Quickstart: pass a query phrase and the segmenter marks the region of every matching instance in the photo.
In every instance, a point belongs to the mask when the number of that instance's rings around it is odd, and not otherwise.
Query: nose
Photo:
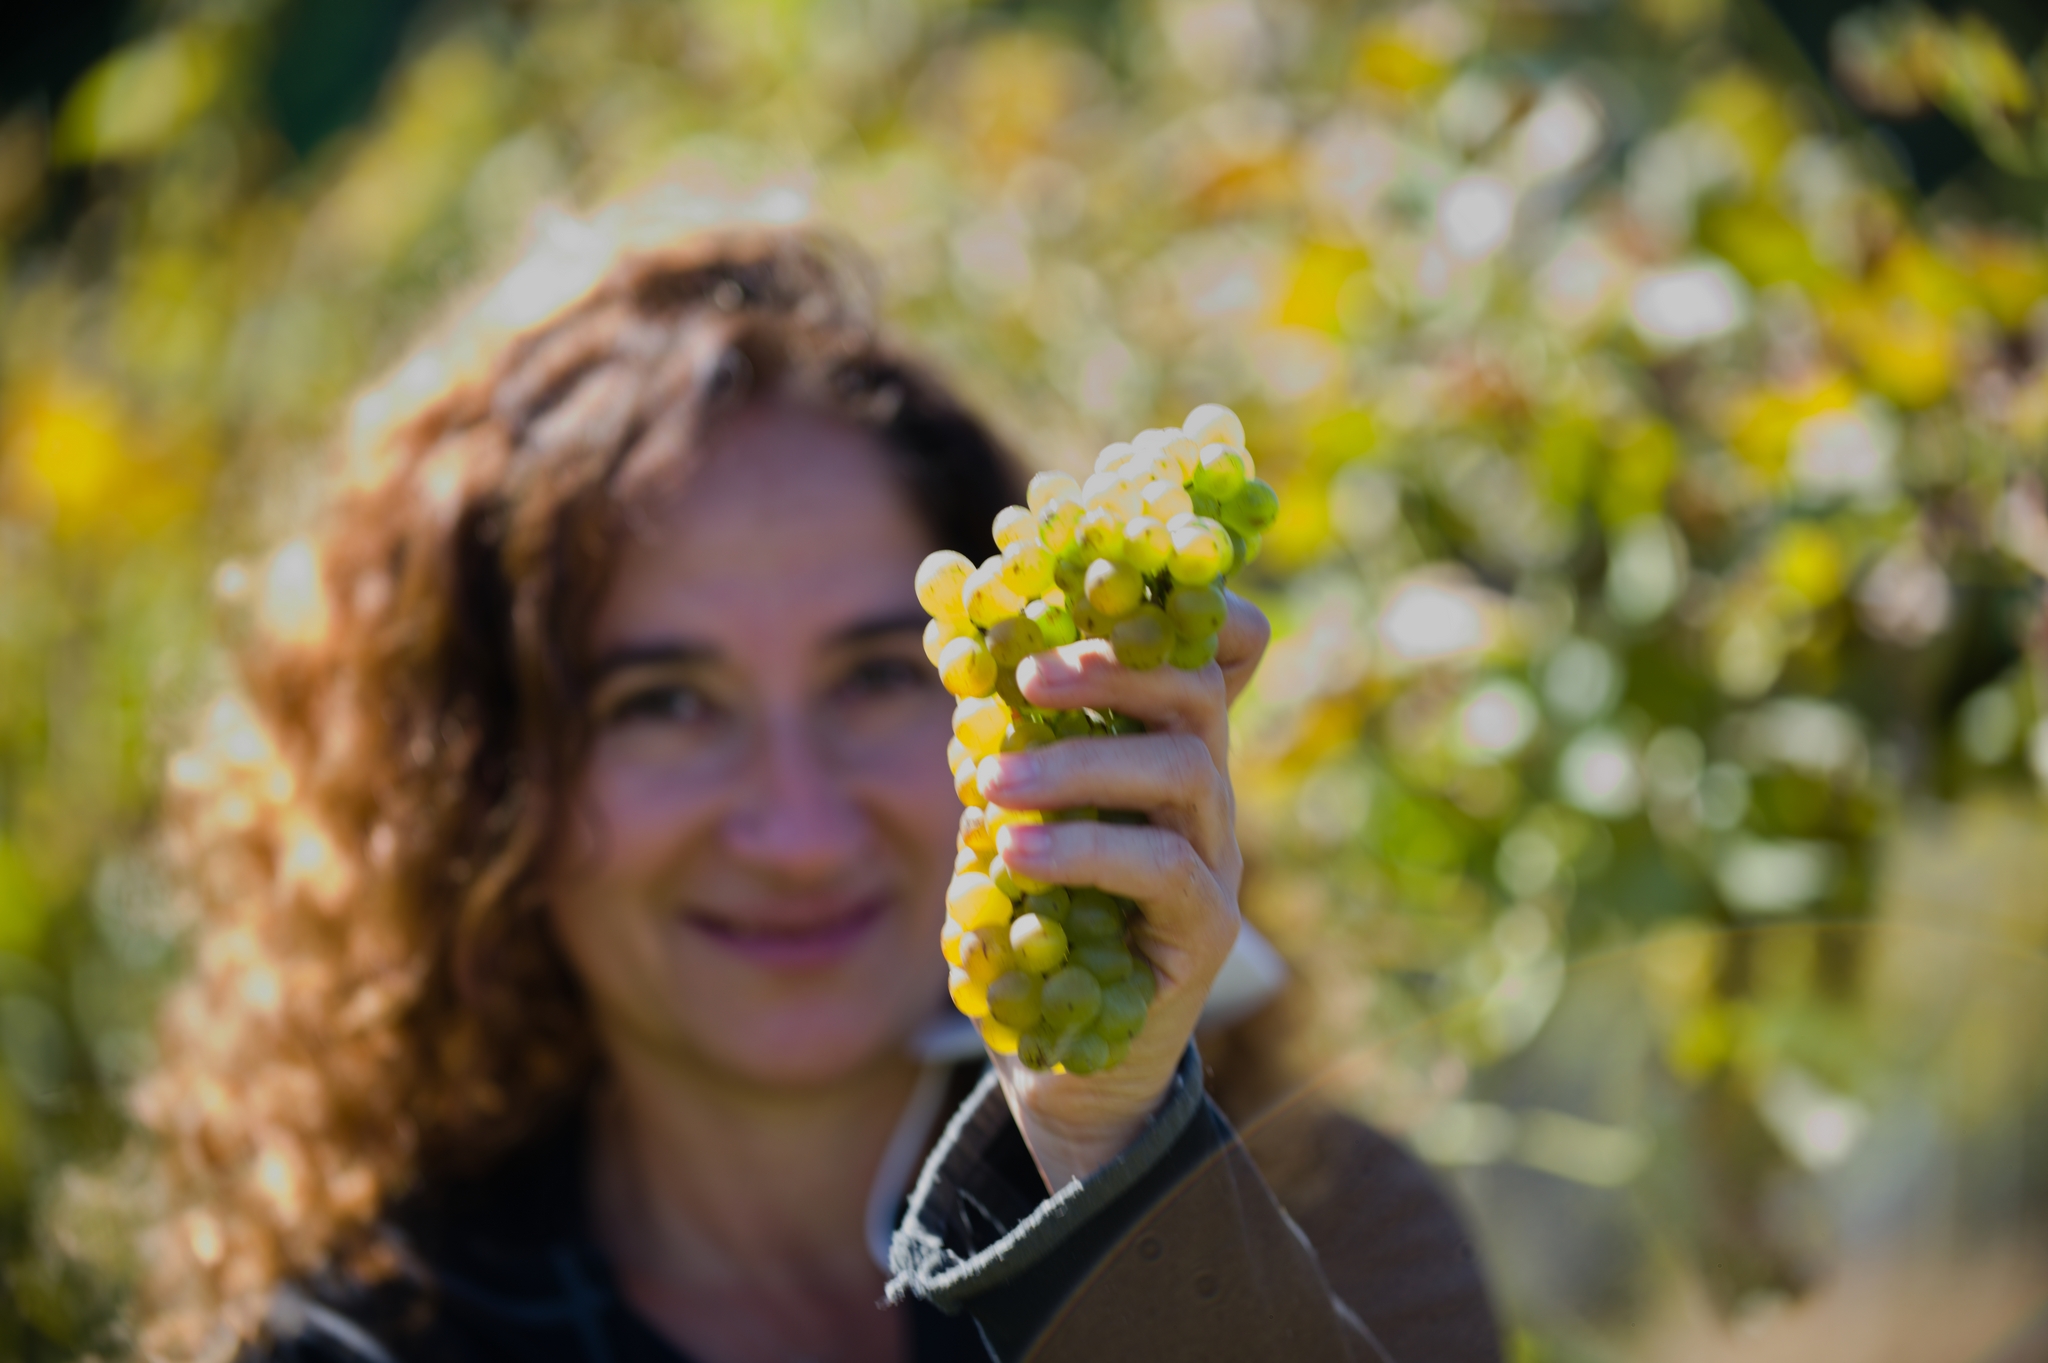
[[[784,714],[769,717],[760,734],[740,792],[724,827],[728,847],[741,862],[764,875],[795,883],[820,883],[853,868],[867,847],[867,822],[802,715]]]

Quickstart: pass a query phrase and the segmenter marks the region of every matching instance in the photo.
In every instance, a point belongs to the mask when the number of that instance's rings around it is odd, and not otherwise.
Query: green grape
[[[1027,604],[1023,617],[1038,626],[1046,647],[1057,648],[1079,639],[1079,630],[1066,607],[1041,599]]]
[[[1083,968],[1068,966],[1051,975],[1040,989],[1040,1004],[1044,1021],[1061,1032],[1086,1026],[1094,1020],[1101,1006],[1102,987],[1095,977]]]
[[[1016,752],[1044,746],[1056,740],[1057,736],[1050,724],[1041,717],[1026,712],[1014,716],[1002,739],[1001,752]]]
[[[995,666],[1000,669],[1014,669],[1022,660],[1045,647],[1046,642],[1040,627],[1026,616],[1020,614],[999,621],[989,628],[985,641],[986,648]],[[991,691],[995,681],[990,678]]]
[[[990,1014],[1006,1026],[1021,1031],[1036,1026],[1041,1016],[1041,982],[1039,976],[1020,970],[1011,970],[993,979],[987,987],[986,996]]]
[[[1062,471],[1044,471],[1033,476],[1027,488],[1027,509],[1035,516],[1042,516],[1045,510],[1055,499],[1063,497],[1078,500],[1079,484],[1071,475]]]
[[[1236,529],[1226,525],[1225,532],[1231,547],[1231,571],[1241,568],[1248,560],[1248,539]]]
[[[1192,481],[1193,490],[1220,503],[1234,495],[1246,482],[1245,462],[1238,451],[1230,445],[1217,443],[1204,447],[1200,454],[1200,464]]]
[[[965,935],[965,931],[949,917],[942,925],[940,937],[942,956],[950,967],[961,967],[959,944]]]
[[[1213,583],[1196,585],[1176,585],[1167,595],[1165,609],[1177,633],[1184,638],[1194,638],[1219,632],[1227,617],[1227,601],[1222,590]]]
[[[1082,1032],[1067,1040],[1062,1049],[1060,1062],[1069,1073],[1083,1076],[1099,1072],[1108,1065],[1110,1046],[1102,1037],[1091,1032]]]
[[[1114,618],[1090,605],[1084,597],[1070,600],[1069,614],[1080,637],[1089,638],[1107,638],[1114,623]]]
[[[1087,942],[1071,948],[1072,963],[1086,970],[1100,982],[1106,985],[1125,979],[1133,973],[1134,961],[1131,952],[1122,942]]]
[[[1053,725],[1055,733],[1061,738],[1086,737],[1093,733],[1093,728],[1085,713],[1078,711],[1061,711],[1054,716]]]
[[[1273,488],[1262,480],[1251,479],[1224,503],[1220,518],[1227,524],[1247,534],[1261,533],[1272,524],[1278,513],[1278,498]]]
[[[1001,552],[1020,542],[1035,541],[1038,536],[1038,527],[1032,512],[1020,507],[1010,505],[997,514],[992,525],[992,538]]]
[[[995,851],[994,830],[988,826],[985,807],[963,809],[957,840],[963,848],[985,856],[993,856]]]
[[[1054,574],[1055,587],[1065,596],[1067,605],[1070,610],[1074,602],[1084,596],[1086,567],[1091,560],[1071,556],[1062,558],[1056,562]]]
[[[989,876],[980,873],[970,872],[956,876],[949,886],[947,896],[948,915],[968,932],[990,927],[1006,927],[1011,918],[1012,908],[1010,899],[999,890]]]
[[[1001,573],[1004,584],[1021,597],[1027,599],[1040,595],[1054,584],[1053,558],[1034,533],[1030,539],[1018,539],[1004,550]]]
[[[954,768],[954,784],[956,796],[963,805],[977,807],[985,805],[986,801],[980,793],[976,778],[976,766],[971,757],[963,760]]]
[[[1148,604],[1140,607],[1112,627],[1110,638],[1119,662],[1134,670],[1150,670],[1166,662],[1176,640],[1174,629],[1164,610],[1157,606]]]
[[[1191,499],[1194,516],[1205,519],[1214,518],[1220,509],[1220,502],[1215,498],[1204,493],[1197,492],[1192,495]]]
[[[1131,518],[1124,526],[1124,559],[1142,576],[1151,576],[1164,568],[1172,552],[1172,535],[1161,521],[1148,515]]]
[[[1041,892],[1027,896],[1022,906],[1023,912],[1051,923],[1062,923],[1071,907],[1071,897],[1066,887],[1054,885]]]
[[[1262,534],[1257,531],[1244,535],[1243,555],[1239,562],[1240,567],[1256,560],[1260,555],[1262,548]]]
[[[965,556],[950,550],[941,550],[928,555],[919,566],[915,578],[915,592],[922,608],[933,618],[953,622],[964,628],[968,622],[962,587],[974,566]]]
[[[1056,1040],[1041,1031],[1030,1031],[1021,1035],[1015,1054],[1020,1062],[1030,1069],[1040,1072],[1049,1071],[1055,1063]]]
[[[980,639],[972,635],[953,638],[941,652],[938,665],[942,685],[952,694],[962,697],[986,697],[993,691],[997,677],[998,664]]]
[[[1083,515],[1076,524],[1075,545],[1088,558],[1098,560],[1115,560],[1123,551],[1123,525],[1126,518],[1118,516],[1112,509],[1094,508]]]
[[[1185,671],[1200,670],[1216,657],[1220,640],[1217,634],[1212,633],[1191,638],[1184,636],[1177,637],[1168,656],[1168,661],[1172,666]]]
[[[1102,1067],[1104,1071],[1116,1068],[1128,1057],[1131,1047],[1130,1038],[1115,1040],[1109,1040],[1106,1054]]]
[[[1071,943],[1122,941],[1125,931],[1124,916],[1112,897],[1097,889],[1083,888],[1072,891],[1070,908],[1066,917],[1065,929]]]
[[[1085,597],[1092,608],[1113,620],[1128,614],[1139,606],[1144,597],[1144,581],[1139,572],[1129,564],[1109,558],[1099,558],[1089,565],[1085,578]]]
[[[1156,996],[1157,988],[1157,979],[1150,965],[1144,965],[1134,971],[1127,982],[1138,990],[1148,1008]]]
[[[1100,1009],[1093,1029],[1108,1042],[1127,1041],[1141,1030],[1147,1014],[1148,1001],[1138,987],[1129,979],[1122,979],[1104,989]]]
[[[1021,692],[1015,669],[999,667],[994,690],[996,697],[1000,699],[1013,711],[1021,711],[1030,708],[1030,704]]]
[[[1066,961],[1068,946],[1064,930],[1057,922],[1028,911],[1032,902],[1042,896],[1035,895],[1026,897],[1024,906],[1026,910],[1011,923],[1009,945],[1015,958],[1023,968],[1045,976],[1051,974]]]

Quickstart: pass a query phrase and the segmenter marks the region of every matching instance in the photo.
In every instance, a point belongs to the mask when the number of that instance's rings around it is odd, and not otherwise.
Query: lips
[[[889,899],[880,895],[782,921],[733,918],[707,913],[692,914],[683,919],[689,928],[722,950],[759,967],[777,970],[814,970],[833,966],[854,952],[888,910]]]

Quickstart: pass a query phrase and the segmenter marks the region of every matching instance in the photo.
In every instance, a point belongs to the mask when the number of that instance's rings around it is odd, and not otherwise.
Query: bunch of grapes
[[[1015,670],[1029,655],[1083,638],[1107,639],[1121,664],[1141,671],[1169,663],[1193,671],[1214,659],[1226,613],[1225,575],[1253,558],[1279,507],[1274,490],[1255,476],[1240,420],[1224,406],[1203,405],[1178,428],[1149,430],[1103,449],[1086,483],[1059,472],[1040,473],[1029,484],[1028,507],[1007,507],[993,522],[997,553],[978,566],[952,550],[930,554],[916,573],[917,598],[932,617],[924,647],[957,704],[949,756],[964,810],[942,944],[953,1000],[995,1052],[1015,1055],[1030,1068],[1088,1074],[1118,1065],[1143,1025],[1156,987],[1153,968],[1134,947],[1136,904],[1098,889],[1041,883],[1007,866],[995,843],[1006,824],[1083,819],[1142,821],[1141,814],[1085,809],[1044,812],[1006,809],[988,802],[979,789],[976,765],[996,753],[1036,748],[1069,737],[1140,732],[1141,723],[1113,712],[1041,710],[1023,699]]]

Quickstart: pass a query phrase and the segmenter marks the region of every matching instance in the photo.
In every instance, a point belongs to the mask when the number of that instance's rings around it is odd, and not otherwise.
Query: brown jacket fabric
[[[971,1092],[926,1163],[893,1248],[891,1298],[914,1296],[971,1316],[994,1358],[1047,1363],[1101,1359],[1286,1360],[1304,1363],[1496,1363],[1499,1335],[1469,1241],[1436,1184],[1419,1163],[1369,1128],[1317,1107],[1297,1107],[1259,1125],[1250,1142],[1242,1141],[1202,1092],[1199,1060],[1192,1048],[1160,1113],[1128,1152],[1092,1178],[1046,1195],[991,1073]]]
[[[955,1113],[915,1188],[898,1242],[897,1295],[908,1312],[912,1363],[1143,1363],[1154,1359],[1496,1363],[1495,1324],[1463,1232],[1425,1169],[1365,1126],[1312,1108],[1296,1108],[1238,1140],[1205,1095],[1192,1047],[1167,1104],[1130,1152],[1095,1177],[1048,1197],[992,1077],[984,1074]],[[367,1283],[331,1272],[279,1292],[264,1336],[242,1353],[244,1363],[690,1363],[627,1303],[586,1226],[583,1124],[572,1120],[477,1179],[434,1184],[392,1209],[385,1223],[406,1267],[399,1275]]]

